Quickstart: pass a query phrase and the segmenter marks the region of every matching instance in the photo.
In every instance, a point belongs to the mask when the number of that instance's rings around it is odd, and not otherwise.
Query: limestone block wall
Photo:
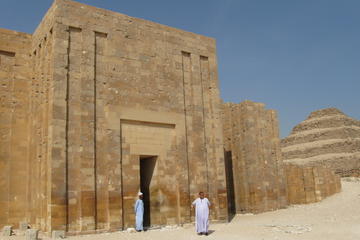
[[[140,161],[147,156],[156,157],[153,194],[158,197],[152,199],[151,204],[154,208],[151,215],[151,225],[184,223],[191,221],[190,202],[200,190],[206,191],[214,204],[212,219],[226,219],[227,211],[221,128],[219,116],[219,96],[216,64],[215,41],[211,39],[135,18],[69,1],[58,1],[56,17],[57,22],[54,28],[56,57],[54,64],[54,82],[61,82],[61,88],[54,87],[60,97],[54,97],[54,107],[62,111],[54,128],[62,128],[66,135],[53,136],[61,140],[62,145],[53,146],[53,151],[58,151],[66,155],[56,156],[56,161],[65,163],[52,170],[64,174],[53,181],[53,186],[59,186],[54,192],[57,197],[51,200],[57,203],[51,205],[67,211],[66,217],[57,215],[53,217],[53,228],[61,228],[68,223],[68,230],[73,232],[132,227],[134,218],[132,207],[140,187],[139,175]],[[66,189],[62,188],[65,181]]]
[[[264,109],[264,104],[247,101],[238,104],[228,103],[223,104],[223,112],[222,116],[224,127],[224,141],[226,161],[229,162],[229,158],[232,159],[232,172],[234,184],[234,195],[236,212],[241,213],[251,212],[256,213],[283,208],[287,205],[286,180],[281,156],[279,135],[276,111]]]
[[[0,214],[1,224],[16,224],[20,220],[29,221],[31,225],[44,231],[65,230],[72,233],[106,231],[132,227],[134,223],[133,205],[139,191],[152,173],[148,191],[150,197],[151,225],[178,224],[193,221],[194,215],[190,208],[190,203],[200,191],[205,191],[213,204],[211,215],[212,220],[227,220],[227,200],[220,107],[215,44],[213,39],[109,11],[66,0],[56,0],[33,35],[21,35],[24,41],[8,37],[16,44],[24,42],[20,49],[27,54],[6,49],[0,49],[1,60],[7,64],[1,72],[1,79],[8,80],[8,76],[20,76],[21,71],[15,72],[16,62],[23,58],[29,75],[23,86],[26,91],[17,110],[11,103],[2,108],[1,125],[3,146],[1,162],[8,169],[14,168],[14,174],[1,174],[0,188],[10,195],[0,198],[12,210],[10,199],[18,199],[17,211],[10,210]],[[17,179],[12,180],[12,175],[27,180],[20,190],[13,191]],[[14,100],[15,92],[1,91],[2,97],[6,97],[7,101]],[[12,113],[21,110],[25,120],[12,120]],[[19,154],[18,160],[10,159],[9,154]],[[147,171],[152,160],[154,164],[152,171]],[[7,38],[1,35],[0,41]]]
[[[1,205],[4,209],[0,214],[0,226],[10,224],[17,228],[20,221],[30,222],[33,227],[40,227],[47,231],[48,199],[50,198],[48,189],[50,180],[48,164],[49,160],[48,151],[50,126],[49,122],[50,116],[49,103],[51,98],[52,80],[52,33],[50,28],[53,11],[49,11],[44,18],[39,30],[32,35],[3,29],[0,30],[1,74],[1,112],[0,121],[1,137],[0,160],[2,164],[1,169]]]
[[[28,175],[28,171],[31,166],[27,161],[29,154],[29,147],[28,142],[30,138],[29,130],[30,112],[30,97],[28,93],[31,89],[31,82],[32,74],[29,54],[28,50],[31,44],[31,35],[3,29],[0,29],[0,172],[0,204],[1,208],[0,215],[0,227],[7,223],[17,226],[18,222],[25,220],[28,207],[28,191],[27,184],[31,177]]]
[[[31,178],[28,183],[29,195],[28,203],[29,205],[27,221],[34,227],[40,228],[44,231],[48,231],[51,229],[49,224],[52,213],[49,208],[50,200],[52,196],[51,187],[51,181],[52,177],[51,173],[51,157],[50,146],[53,145],[51,136],[52,132],[57,130],[52,128],[52,117],[53,113],[52,103],[54,84],[53,85],[54,39],[52,28],[52,17],[55,11],[49,11],[38,28],[32,36],[32,44],[29,50],[31,55],[33,77],[31,83],[32,86],[30,94],[31,103],[30,108],[31,113],[30,118],[30,137],[29,141],[30,149],[28,162],[32,166],[29,170],[29,175]]]
[[[281,141],[282,153],[286,162],[304,164],[308,166],[323,166],[331,169],[341,176],[359,176],[360,172],[360,121],[349,117],[336,108],[328,108],[312,112],[306,120],[294,127],[290,135]]]
[[[319,166],[308,167],[291,163],[285,164],[287,184],[287,188],[288,204],[306,204],[315,202],[319,202],[327,197],[332,195],[341,191],[341,182],[340,177],[331,170],[327,168]]]

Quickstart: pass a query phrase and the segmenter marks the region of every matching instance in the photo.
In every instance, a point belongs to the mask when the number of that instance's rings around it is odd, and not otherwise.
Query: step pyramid
[[[300,164],[311,166],[321,165],[330,168],[342,177],[351,176],[360,176],[360,121],[352,118],[335,108],[326,108],[311,113],[308,118],[293,128],[291,134],[281,141],[281,149],[284,162]]]

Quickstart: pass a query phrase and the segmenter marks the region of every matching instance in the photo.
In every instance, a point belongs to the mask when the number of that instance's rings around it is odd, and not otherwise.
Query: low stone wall
[[[341,191],[341,184],[340,177],[337,175],[330,169],[319,166],[310,166],[312,167],[287,163],[289,164],[284,164],[287,181],[288,204],[304,204],[318,202],[325,198]]]

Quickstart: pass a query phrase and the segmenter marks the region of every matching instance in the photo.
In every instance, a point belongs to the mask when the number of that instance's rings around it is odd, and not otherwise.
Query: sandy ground
[[[104,239],[109,240],[187,240],[204,239],[231,240],[296,240],[300,239],[305,240],[360,240],[360,179],[352,179],[341,183],[343,188],[342,192],[328,198],[321,202],[313,204],[292,206],[286,209],[255,215],[238,215],[229,223],[214,224],[210,225],[211,234],[208,236],[196,236],[193,226],[185,227],[171,227],[139,233],[120,232],[68,237],[69,240],[100,240]],[[20,236],[14,236],[7,238],[0,238],[1,239],[21,240],[26,238]],[[43,240],[48,238],[42,237]]]

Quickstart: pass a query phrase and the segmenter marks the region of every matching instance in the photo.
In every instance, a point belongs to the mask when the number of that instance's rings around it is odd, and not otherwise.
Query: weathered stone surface
[[[311,113],[307,119],[294,127],[290,135],[281,141],[282,151],[285,162],[301,164],[307,166],[322,166],[332,169],[337,174],[344,177],[349,176],[360,176],[360,121],[351,118],[347,116],[339,110],[335,108],[327,108]]]
[[[331,170],[327,168],[319,166],[306,167],[306,166],[294,164],[295,163],[286,163],[285,166],[286,171],[288,200],[289,204],[305,204],[309,203],[318,202],[325,198],[341,191],[341,182],[340,177]]]
[[[65,232],[66,231],[61,230],[59,231],[52,231],[52,239],[62,239],[66,237]]]
[[[291,163],[284,164],[280,150],[280,143],[277,116],[275,111],[271,110],[265,110],[264,104],[247,101],[238,104],[228,103],[223,104],[222,118],[223,122],[224,136],[225,162],[227,172],[228,194],[229,204],[230,210],[234,210],[235,206],[238,213],[247,212],[259,213],[285,207],[289,204],[301,204],[317,202],[340,191],[341,187],[340,178],[334,174],[332,170],[319,166],[308,166]],[[233,197],[234,201],[230,201]]]
[[[27,193],[27,185],[29,178],[27,160],[29,156],[28,137],[29,139],[30,103],[30,98],[29,94],[31,87],[31,67],[29,61],[29,49],[31,45],[31,35],[8,30],[0,29],[0,167],[1,171],[0,176],[0,204],[1,208],[0,215],[0,227],[11,224],[14,228],[18,228],[18,223],[24,219],[28,205],[26,193]]]
[[[25,240],[38,240],[38,236],[39,230],[37,229],[28,229],[27,231],[26,229],[25,236]]]
[[[28,222],[21,221],[19,224],[19,230],[22,231],[26,231],[27,230],[29,226]]]
[[[128,16],[66,0],[56,0],[32,35],[5,30],[0,30],[0,76],[3,86],[0,90],[1,99],[0,120],[1,169],[7,169],[0,174],[0,191],[7,194],[0,196],[0,205],[5,207],[0,213],[0,225],[13,224],[26,220],[34,227],[46,232],[61,230],[77,233],[124,229],[134,225],[133,205],[139,190],[145,191],[150,200],[151,225],[166,225],[181,224],[193,221],[189,202],[196,197],[199,191],[205,191],[213,205],[210,218],[222,221],[227,219],[227,200],[219,94],[215,45],[214,39]],[[150,186],[140,182],[152,173]],[[28,183],[19,185],[19,181]]]
[[[287,205],[286,184],[280,149],[280,143],[276,111],[264,109],[264,104],[247,101],[238,104],[226,103],[223,106],[223,112],[222,116],[224,128],[225,160],[232,162],[232,170],[228,168],[228,176],[232,173],[234,181],[234,196],[236,208],[236,212],[241,213],[249,212],[258,213],[283,208]],[[233,194],[229,193],[229,197]]]
[[[12,226],[4,226],[2,230],[2,236],[11,236],[12,234]]]

